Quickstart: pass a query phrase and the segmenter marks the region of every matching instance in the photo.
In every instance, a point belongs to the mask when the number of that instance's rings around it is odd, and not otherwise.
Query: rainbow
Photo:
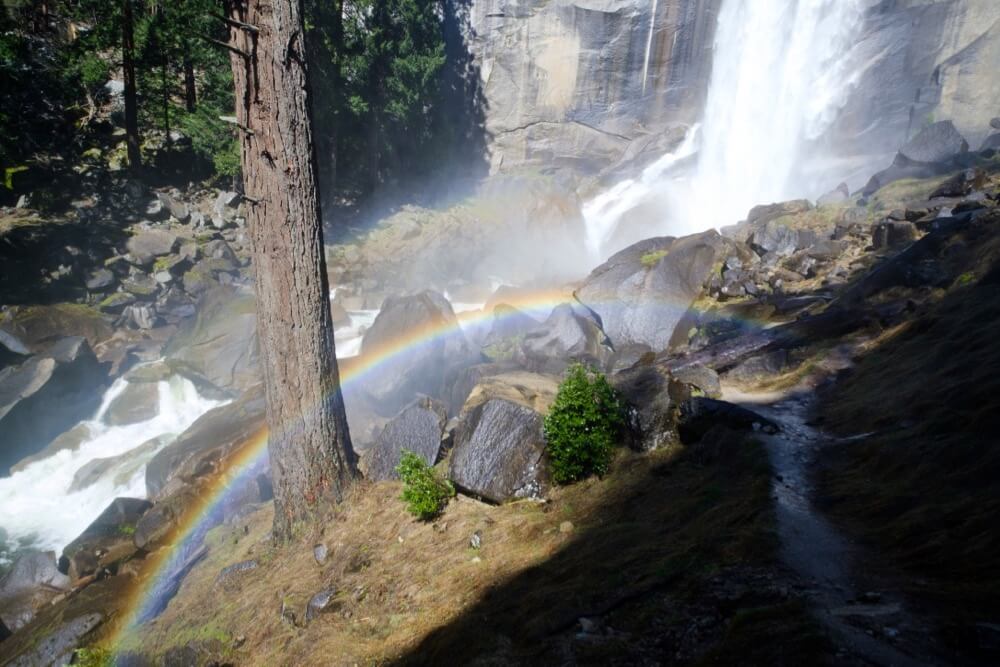
[[[264,429],[253,436],[226,460],[226,469],[207,481],[200,490],[199,499],[191,505],[177,523],[170,547],[151,554],[144,575],[127,600],[109,642],[113,650],[128,634],[159,614],[166,606],[187,570],[197,562],[203,537],[212,528],[220,523],[222,510],[230,496],[264,465],[267,454],[268,432]],[[339,360],[341,387],[349,401],[350,390],[371,374],[383,369],[407,354],[475,326],[487,326],[501,318],[527,314],[543,320],[556,306],[572,301],[572,294],[564,289],[512,294],[501,301],[517,310],[500,314],[481,309],[456,313],[455,319],[432,324],[407,332],[374,349],[366,347],[359,356]],[[664,303],[661,307],[688,308],[690,304]]]

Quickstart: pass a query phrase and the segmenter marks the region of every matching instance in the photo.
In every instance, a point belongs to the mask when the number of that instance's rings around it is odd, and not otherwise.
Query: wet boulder
[[[165,497],[193,483],[199,478],[217,471],[222,461],[240,447],[248,443],[265,427],[265,399],[262,385],[257,385],[234,402],[210,410],[199,418],[175,440],[160,451],[151,459],[146,468],[146,484],[149,497],[157,500]]]
[[[517,498],[542,496],[547,485],[544,458],[545,445],[542,414],[512,401],[496,398],[485,402],[462,415],[456,431],[455,445],[450,464],[449,477],[462,492],[499,504]]]
[[[149,420],[156,416],[159,412],[159,390],[156,383],[138,382],[127,382],[124,390],[113,399],[103,417],[103,421],[110,426],[121,426]]]
[[[711,398],[719,398],[722,393],[718,372],[704,365],[695,363],[674,370],[672,374],[674,380],[690,386],[693,390]]]
[[[106,319],[95,309],[78,304],[62,303],[64,304],[41,305],[24,308],[10,308],[6,313],[0,313],[0,330],[16,338],[22,347],[33,353],[42,352],[61,338],[79,336],[85,337],[92,349],[112,337],[114,331]],[[23,351],[19,354],[27,354]]]
[[[164,446],[175,438],[175,434],[163,434],[147,441],[138,447],[117,456],[92,459],[79,468],[75,473],[68,491],[72,493],[89,487],[106,477],[110,477],[116,486],[123,486]]]
[[[135,498],[116,498],[78,537],[65,547],[59,562],[61,571],[65,572],[75,581],[104,569],[113,567],[135,554],[136,550],[133,539],[136,526],[141,518],[152,505],[149,501]]]
[[[236,395],[260,381],[255,305],[254,297],[249,291],[232,286],[217,286],[206,293],[199,302],[197,316],[184,321],[177,333],[166,345],[164,353],[168,363],[176,372],[190,378],[196,384],[207,385],[231,395]]]
[[[613,344],[646,344],[655,351],[666,350],[675,338],[678,326],[694,301],[701,295],[704,286],[723,256],[728,254],[729,244],[713,230],[679,239],[668,237],[648,239],[619,252],[591,273],[576,294],[579,300],[599,316],[601,325]]]
[[[557,306],[543,323],[524,335],[521,344],[521,352],[528,367],[538,371],[561,372],[573,361],[604,368],[612,356],[613,351],[601,326],[600,318],[584,307],[568,303]]]
[[[36,453],[57,436],[82,420],[91,416],[98,406],[106,377],[91,349],[83,337],[70,337],[58,341],[43,353],[34,356],[20,364],[0,370],[0,431],[3,435],[3,446],[0,450],[0,475],[7,474],[10,466],[24,458]]]
[[[384,360],[364,376],[360,386],[374,402],[378,410],[386,414],[393,414],[421,394],[437,398],[442,396],[449,385],[449,379],[466,366],[481,360],[465,337],[450,303],[439,293],[427,290],[416,294],[387,298],[373,324],[363,335],[361,358]]]
[[[448,414],[443,403],[425,397],[418,400],[403,410],[384,427],[364,460],[366,478],[375,481],[398,479],[396,468],[399,464],[403,451],[408,451],[417,455],[432,467],[436,463],[441,452],[441,445]]]
[[[899,150],[900,155],[914,162],[927,163],[935,163],[944,162],[959,154],[967,152],[969,147],[968,143],[950,120],[933,123],[924,127]]]
[[[13,632],[30,623],[37,611],[61,591],[68,590],[70,583],[69,578],[58,570],[54,552],[46,552],[34,551],[21,554],[0,581],[0,622]]]
[[[748,213],[746,221],[747,225],[754,227],[761,226],[785,216],[794,215],[806,212],[812,209],[811,203],[807,200],[803,199],[775,203],[758,205],[752,208]]]
[[[493,318],[488,331],[482,340],[483,355],[494,361],[519,361],[520,343],[528,333],[538,329],[541,322],[506,304],[500,303],[493,308]]]

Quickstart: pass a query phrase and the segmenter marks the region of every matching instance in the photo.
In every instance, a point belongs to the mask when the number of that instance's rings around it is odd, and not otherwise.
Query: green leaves
[[[575,364],[569,368],[544,425],[551,475],[557,483],[566,484],[583,479],[593,474],[602,475],[608,470],[614,447],[624,423],[623,411],[615,391],[604,375],[579,364]]]
[[[404,451],[396,471],[405,484],[401,499],[406,502],[408,511],[420,520],[427,521],[434,519],[444,510],[450,498],[455,495],[455,489],[449,481],[443,481],[437,478],[433,471],[422,458],[410,451]]]

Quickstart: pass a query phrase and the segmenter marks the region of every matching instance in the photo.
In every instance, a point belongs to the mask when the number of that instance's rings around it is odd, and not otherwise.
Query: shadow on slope
[[[995,619],[1000,612],[1000,531],[995,520],[1000,513],[1000,452],[996,435],[1000,428],[1000,345],[995,344],[1000,318],[1000,238],[993,237],[980,246],[970,270],[959,275],[947,295],[889,334],[823,397],[822,413],[827,428],[843,435],[872,433],[859,441],[829,450],[820,474],[825,506],[859,535],[881,548],[896,565],[915,578],[911,593],[941,606],[948,619],[944,624],[954,640],[966,643],[962,636],[975,632],[975,623]]]

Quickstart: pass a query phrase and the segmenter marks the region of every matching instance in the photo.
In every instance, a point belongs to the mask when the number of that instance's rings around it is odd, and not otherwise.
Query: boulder
[[[779,429],[772,421],[746,408],[730,403],[705,397],[693,397],[680,404],[678,431],[681,441],[687,444],[696,442],[715,426],[722,426],[737,431],[762,431],[766,433],[776,433]]]
[[[0,622],[13,632],[28,624],[34,616],[36,611],[48,602],[58,593],[69,588],[70,584],[69,578],[58,570],[54,552],[29,551],[20,555],[0,581]]]
[[[669,373],[651,364],[641,364],[611,376],[611,381],[625,405],[630,438],[630,447],[640,451],[651,451],[678,443],[677,422],[679,412],[678,403],[685,397],[684,386],[672,381]]]
[[[363,335],[361,359],[385,359],[362,378],[361,386],[384,414],[393,414],[421,394],[433,397],[441,397],[448,386],[447,380],[461,369],[479,359],[464,336],[449,302],[441,294],[431,291],[425,291],[412,295],[387,298],[373,324]]]
[[[113,287],[116,282],[116,277],[111,271],[105,268],[100,268],[91,272],[85,282],[86,289],[93,292],[98,292],[107,290]]]
[[[177,235],[163,229],[148,229],[137,231],[127,242],[126,246],[129,254],[138,265],[148,266],[158,257],[171,254],[177,250],[180,241]]]
[[[129,306],[137,301],[137,297],[133,294],[124,291],[120,291],[111,294],[106,297],[98,304],[98,308],[103,312],[111,314],[120,314]]]
[[[674,370],[672,376],[675,381],[688,385],[705,396],[712,398],[721,398],[722,391],[718,373],[714,370],[703,365],[696,363]]]
[[[196,314],[196,308],[194,299],[178,287],[171,287],[164,291],[158,298],[156,302],[156,311],[167,324],[176,324]]]
[[[0,330],[17,339],[21,349],[25,348],[33,353],[41,352],[57,340],[69,336],[81,336],[86,338],[92,349],[112,336],[114,331],[105,318],[95,309],[77,304],[64,303],[60,304],[33,306],[25,308],[11,308],[5,313],[0,314]]]
[[[872,245],[875,251],[895,248],[911,243],[917,239],[917,229],[913,223],[905,221],[886,220],[876,224],[872,227]]]
[[[888,168],[873,175],[861,191],[862,197],[870,197],[880,189],[894,182],[906,179],[927,179],[947,173],[954,168],[949,164],[917,162],[909,159],[901,153],[897,153],[892,163]]]
[[[521,352],[528,366],[534,370],[560,372],[573,362],[580,362],[604,369],[610,359],[613,351],[601,326],[600,319],[587,309],[581,306],[567,303],[557,306],[543,323],[524,335],[521,344]]]
[[[111,426],[121,426],[149,420],[156,416],[159,412],[159,391],[156,383],[136,383],[128,382],[123,390],[112,400],[103,417],[103,422]]]
[[[579,300],[598,315],[603,328],[615,346],[632,343],[649,345],[654,352],[669,348],[676,334],[686,334],[676,330],[693,302],[701,295],[705,283],[717,268],[717,263],[728,251],[730,244],[714,230],[678,239],[667,237],[650,239],[634,245],[616,254],[590,274],[576,294]]]
[[[0,431],[3,435],[3,446],[0,450],[0,476],[8,474],[10,466],[24,458],[36,453],[57,436],[82,420],[91,416],[100,404],[101,390],[107,378],[85,339],[81,337],[69,337],[59,341],[43,354],[33,356],[19,365],[0,370]]]
[[[473,389],[487,377],[499,375],[505,373],[520,370],[519,365],[511,362],[490,363],[476,364],[467,367],[455,374],[454,380],[446,397],[449,415],[454,415],[459,413]],[[354,431],[352,425],[352,436]]]
[[[209,411],[197,420],[173,442],[157,453],[149,462],[146,469],[147,495],[157,501],[191,484],[201,477],[217,470],[221,461],[260,433],[265,425],[265,403],[262,385],[257,385],[246,392],[236,401]]]
[[[455,432],[455,446],[451,457],[449,477],[459,489],[466,493],[491,502],[500,503],[517,498],[541,496],[548,483],[543,459],[545,448],[542,415],[528,407],[503,399],[491,399],[462,415]]]
[[[727,382],[746,385],[751,385],[782,373],[788,366],[788,350],[779,349],[769,352],[749,357],[724,373]],[[718,398],[716,395],[711,398]]]
[[[558,376],[546,375],[518,370],[508,370],[483,376],[469,393],[459,414],[467,413],[490,400],[501,399],[522,405],[544,416],[548,413],[558,391],[560,380]],[[497,370],[496,366],[483,366]]]
[[[950,120],[933,123],[924,127],[899,150],[900,155],[914,162],[925,163],[937,163],[947,161],[959,154],[968,152],[968,143],[958,131]]]
[[[15,336],[1,329],[0,330],[0,370],[10,365],[18,364],[22,362],[31,354],[29,349]]]
[[[945,181],[931,194],[931,198],[944,197],[963,197],[971,193],[973,189],[982,188],[986,183],[986,175],[982,170],[974,168],[970,168],[961,171]]]
[[[148,330],[155,328],[160,322],[155,306],[149,305],[132,304],[125,307],[117,322],[119,326],[126,327],[133,329]]]
[[[488,330],[480,343],[485,356],[493,361],[519,361],[520,343],[528,333],[538,329],[540,324],[537,320],[506,304],[500,303],[493,308],[493,317]]]
[[[447,412],[443,403],[423,397],[406,408],[385,425],[365,459],[365,477],[371,480],[378,481],[398,478],[397,470],[403,451],[409,451],[421,457],[429,466],[433,466],[440,456],[442,439],[447,418]]]
[[[979,149],[982,152],[996,151],[1000,149],[1000,132],[996,132],[985,138]]]
[[[197,384],[207,384],[230,395],[235,395],[259,382],[259,364],[256,328],[255,299],[250,291],[232,286],[218,286],[206,292],[199,302],[196,317],[187,319],[165,347],[164,355],[169,365],[177,372],[190,378]]]
[[[190,219],[191,214],[187,204],[171,195],[164,193],[157,193],[156,197],[173,218],[181,223],[186,223]]]
[[[781,257],[786,257],[793,254],[802,247],[799,231],[776,220],[770,220],[750,234],[749,245],[761,256],[770,255]]]
[[[112,567],[135,554],[136,550],[133,540],[136,525],[153,504],[146,500],[133,498],[116,498],[108,506],[78,537],[65,547],[59,562],[61,571],[67,573],[74,582],[103,569]]]
[[[133,295],[140,300],[150,300],[155,297],[160,288],[160,284],[151,276],[142,272],[137,272],[122,282],[122,289],[126,292]]]
[[[163,434],[152,439],[135,448],[117,456],[92,459],[78,469],[75,473],[68,491],[72,493],[86,488],[109,476],[113,475],[112,480],[115,486],[123,486],[164,446],[175,438],[175,434]]]
[[[61,451],[77,451],[83,442],[89,439],[92,434],[87,422],[80,422],[69,430],[59,435],[41,450],[20,460],[10,468],[11,474],[17,473],[33,463],[48,458]]]
[[[817,206],[828,206],[840,204],[847,202],[850,198],[850,191],[846,183],[841,183],[833,190],[819,197],[817,201]]]
[[[748,212],[746,223],[753,227],[760,226],[784,216],[793,215],[806,212],[812,209],[812,205],[808,200],[802,199],[761,205],[757,205]]]
[[[198,491],[192,488],[185,488],[157,501],[136,523],[133,538],[133,543],[136,548],[146,551],[151,551],[167,543],[181,521],[199,500]]]

